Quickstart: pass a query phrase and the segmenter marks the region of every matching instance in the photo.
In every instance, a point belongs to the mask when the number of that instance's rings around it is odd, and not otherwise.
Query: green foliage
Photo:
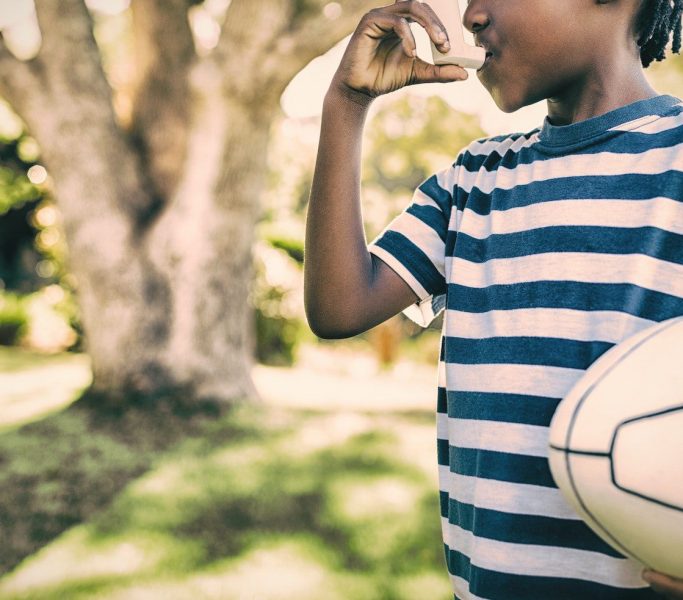
[[[31,219],[45,197],[45,191],[42,187],[31,182],[28,175],[34,170],[33,179],[39,181],[47,172],[36,163],[39,157],[39,149],[36,141],[27,134],[22,123],[6,104],[0,101],[0,286],[26,293],[37,290],[45,281],[41,274],[40,262],[44,258],[36,242],[39,238],[40,227]],[[45,264],[41,273],[45,275]]]
[[[459,151],[473,140],[486,135],[480,126],[478,117],[456,111],[438,96],[425,97],[405,94],[393,99],[387,98],[367,126],[362,175],[364,217],[367,235],[372,238],[380,232],[391,218],[403,210],[409,203],[415,189],[432,174],[447,167],[454,162]]]
[[[256,345],[256,359],[263,364],[279,366],[290,366],[295,363],[297,349],[305,333],[303,317],[302,289],[303,285],[301,263],[291,256],[301,247],[287,238],[273,238],[274,242],[257,244],[255,260],[255,278],[251,295],[251,301],[255,315]]]
[[[256,340],[256,357],[259,363],[276,366],[292,366],[296,359],[296,350],[303,336],[304,326],[300,319],[286,317],[281,315],[264,312],[263,308],[257,308],[255,312]],[[282,292],[276,288],[271,288],[267,294],[268,298],[262,300],[276,304],[282,299]]]
[[[29,180],[25,173],[20,173],[6,166],[0,166],[0,217],[8,212],[11,208],[16,207],[24,203],[38,200],[41,196],[41,192]]]
[[[274,237],[267,240],[273,247],[285,251],[289,257],[296,261],[298,264],[303,265],[304,257],[304,245],[303,240],[290,238],[282,238]]]
[[[255,298],[256,356],[259,363],[277,366],[292,366],[296,360],[296,352],[305,332],[303,319],[292,306],[291,296],[295,293],[295,288],[301,284],[300,269],[303,263],[303,241],[290,238],[273,236],[267,239],[267,243],[274,249],[279,251],[280,266],[272,264],[273,252],[263,258],[258,268]],[[268,281],[267,273],[269,269],[279,271],[275,281]],[[290,274],[289,278],[285,275],[288,270]]]
[[[670,55],[662,62],[654,62],[645,72],[646,77],[657,91],[661,93],[667,93],[683,99],[683,56],[679,55]]]
[[[10,346],[16,344],[27,329],[28,323],[28,314],[24,299],[18,295],[0,290],[0,345]]]

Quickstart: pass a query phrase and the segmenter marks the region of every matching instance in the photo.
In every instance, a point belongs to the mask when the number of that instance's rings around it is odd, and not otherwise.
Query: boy
[[[368,248],[363,234],[359,182],[362,128],[372,98],[415,83],[461,81],[468,73],[453,65],[437,67],[417,59],[409,21],[420,23],[440,50],[448,50],[442,25],[427,3],[408,0],[368,12],[357,27],[325,98],[320,143],[307,221],[305,287],[307,314],[312,329],[323,338],[355,336],[403,310],[424,324],[445,308],[439,372],[437,434],[442,524],[447,564],[456,599],[554,600],[683,598],[683,582],[647,571],[608,547],[566,506],[550,475],[546,457],[547,427],[558,402],[593,361],[608,348],[649,324],[683,314],[683,102],[652,90],[642,69],[662,57],[672,32],[676,52],[680,51],[681,0],[470,0],[462,21],[488,56],[477,76],[505,113],[546,98],[549,111],[541,129],[476,141],[459,154],[455,163],[421,184],[411,204]]]

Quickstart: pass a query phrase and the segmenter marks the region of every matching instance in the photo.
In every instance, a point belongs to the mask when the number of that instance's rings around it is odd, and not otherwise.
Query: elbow
[[[312,332],[319,338],[329,340],[347,339],[364,331],[356,327],[341,315],[333,315],[328,311],[318,308],[313,307],[307,303],[305,308],[307,323]]]
[[[312,332],[319,338],[327,340],[332,340],[345,339],[351,337],[356,334],[324,319],[319,318],[307,312],[307,319],[308,325]]]
[[[310,329],[319,338],[329,340],[347,339],[363,332],[369,328],[364,322],[365,312],[358,302],[355,296],[334,291],[323,293],[313,285],[305,285],[304,294],[304,305],[307,322]]]

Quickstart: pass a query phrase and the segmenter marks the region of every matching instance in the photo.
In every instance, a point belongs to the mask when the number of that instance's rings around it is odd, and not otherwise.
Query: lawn
[[[12,534],[9,546],[22,549],[23,559],[0,547],[0,564],[15,565],[0,581],[0,597],[9,600],[95,599],[362,600],[436,600],[452,598],[443,560],[436,480],[433,405],[433,370],[402,365],[392,373],[375,374],[367,364],[349,365],[354,375],[339,370],[340,359],[323,358],[308,368],[280,369],[257,366],[253,375],[264,402],[244,405],[214,418],[140,412],[102,423],[82,412],[34,402],[39,420],[19,427],[15,419],[0,435],[0,521]],[[22,374],[26,382],[46,381],[54,367],[64,406],[89,377],[84,357],[47,358],[0,354],[0,378]],[[8,394],[2,386],[3,406],[19,403],[20,389]]]

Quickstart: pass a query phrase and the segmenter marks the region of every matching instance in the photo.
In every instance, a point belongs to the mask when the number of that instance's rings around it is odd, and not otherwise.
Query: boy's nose
[[[469,1],[462,20],[464,27],[473,34],[479,32],[487,27],[490,21],[488,12],[485,7],[486,2],[479,0],[472,0]]]

